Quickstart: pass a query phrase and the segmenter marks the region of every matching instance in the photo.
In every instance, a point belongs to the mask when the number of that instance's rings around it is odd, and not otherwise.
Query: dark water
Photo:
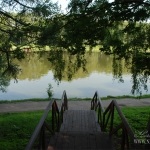
[[[110,95],[112,96],[125,95],[131,95],[132,84],[132,80],[131,76],[130,71],[125,68],[124,62],[122,62],[122,66],[123,70],[122,72],[123,82],[119,82],[119,79],[114,79],[112,71],[112,64],[113,66],[112,60],[112,56],[107,56],[101,53],[92,53],[91,55],[87,54],[85,56],[87,61],[86,68],[88,72],[83,72],[81,68],[75,75],[74,73],[72,80],[68,81],[65,75],[62,81],[58,84],[54,78],[52,68],[50,63],[47,59],[47,54],[43,55],[39,58],[39,54],[33,53],[35,54],[28,54],[25,59],[20,62],[16,60],[15,62],[19,65],[22,70],[18,77],[18,83],[13,78],[10,82],[10,84],[7,88],[7,92],[4,93],[0,92],[0,100],[14,100],[18,99],[37,98],[48,98],[47,92],[48,84],[52,85],[54,93],[54,97],[62,98],[61,97],[63,90],[66,90],[68,97],[78,97],[83,98],[88,97],[92,97],[95,91],[98,91],[100,96],[102,97]],[[150,94],[150,93],[143,90],[141,94]],[[148,89],[150,89],[150,83],[148,83]]]

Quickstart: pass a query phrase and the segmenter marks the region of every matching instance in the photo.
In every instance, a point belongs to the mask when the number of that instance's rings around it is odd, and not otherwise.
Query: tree
[[[57,5],[48,0],[22,0],[24,1],[12,0],[7,1],[3,0],[1,1],[0,18],[0,35],[2,39],[0,43],[0,53],[6,57],[7,66],[4,70],[10,70],[17,71],[12,62],[13,57],[20,59],[24,57],[24,53],[21,47],[28,44],[33,43],[36,45],[41,46],[49,45],[51,48],[51,54],[48,59],[54,64],[55,77],[61,80],[62,76],[62,72],[65,64],[65,59],[62,53],[64,50],[69,52],[70,55],[76,55],[76,62],[69,66],[72,73],[82,66],[85,71],[85,61],[84,55],[87,46],[93,47],[100,44],[100,51],[110,55],[113,54],[115,59],[124,59],[131,63],[136,64],[134,60],[141,54],[149,52],[150,46],[150,26],[149,22],[150,16],[150,4],[149,0],[115,0],[114,2],[110,2],[107,0],[70,0],[68,7],[68,13],[62,14]],[[67,74],[70,79],[72,74]],[[15,50],[12,46],[16,46]]]
[[[41,30],[43,25],[46,21],[47,18],[52,19],[54,15],[58,13],[58,9],[57,4],[53,4],[51,1],[47,0],[48,1],[40,0],[24,0],[20,2],[21,1],[15,0],[11,0],[5,1],[7,0],[1,0],[0,5],[0,35],[1,39],[0,44],[0,55],[4,55],[2,56],[6,58],[6,64],[8,65],[2,66],[5,68],[3,72],[9,72],[13,74],[18,72],[17,66],[13,64],[12,61],[15,58],[21,59],[24,58],[24,52],[21,48],[22,46],[31,44],[32,43],[36,44],[39,37],[39,33]]]
[[[72,0],[69,5],[70,13],[66,17],[66,21],[63,37],[62,45],[66,47],[71,54],[79,54],[79,53],[84,55],[87,45],[93,46],[100,45],[100,51],[110,55],[114,55],[114,59],[126,59],[126,66],[130,62],[132,65],[131,69],[133,74],[133,87],[132,91],[133,95],[136,92],[140,93],[140,89],[142,85],[146,90],[146,83],[149,78],[144,74],[140,74],[139,78],[139,73],[145,72],[149,72],[149,68],[147,68],[148,64],[144,63],[146,66],[140,71],[136,68],[139,66],[136,60],[138,60],[142,54],[142,60],[147,61],[150,57],[149,53],[150,45],[150,25],[148,21],[150,18],[150,2],[145,0],[123,0],[121,1],[117,0],[114,2],[110,3],[106,0],[102,1],[102,0],[93,1],[79,0]],[[121,66],[118,72],[121,78]],[[116,69],[113,70],[116,71]]]
[[[145,79],[145,74],[139,76],[139,70],[137,69],[138,65],[136,60],[140,58],[138,56],[143,54],[143,59],[143,60],[147,60],[144,56],[149,57],[148,53],[150,48],[150,25],[148,21],[150,18],[150,5],[149,1],[133,0],[132,1],[128,0],[117,1],[110,3],[106,0],[102,1],[103,0],[90,1],[92,0],[72,0],[69,5],[69,13],[66,15],[61,17],[62,24],[61,33],[61,39],[57,39],[57,47],[64,48],[71,54],[80,56],[80,61],[79,66],[83,67],[85,63],[84,54],[86,50],[87,45],[91,47],[98,45],[100,45],[100,50],[106,54],[110,55],[114,55],[115,60],[122,59],[126,59],[126,65],[131,62],[132,66],[131,68],[133,75],[133,86],[132,93],[134,94],[135,92],[140,93],[140,88],[143,86],[146,90],[146,83],[148,80],[148,75]],[[118,78],[119,76],[121,82],[122,80],[121,71],[122,69],[120,65],[118,72]],[[145,72],[144,66],[140,73]],[[114,74],[117,73],[114,67]],[[64,59],[61,61],[64,62]]]

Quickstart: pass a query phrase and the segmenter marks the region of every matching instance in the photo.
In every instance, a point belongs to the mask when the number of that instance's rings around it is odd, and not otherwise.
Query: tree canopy
[[[63,71],[65,63],[65,59],[62,54],[65,49],[70,55],[76,55],[76,63],[72,65],[73,69],[70,68],[72,73],[80,67],[84,68],[86,60],[85,61],[84,55],[87,46],[93,47],[99,45],[101,51],[106,54],[113,55],[115,59],[125,59],[127,63],[132,63],[133,83],[133,89],[137,88],[141,83],[145,86],[150,74],[150,58],[149,54],[150,50],[150,0],[117,0],[110,2],[107,0],[70,0],[68,6],[67,12],[63,14],[57,3],[53,3],[49,0],[1,0],[0,5],[0,35],[1,39],[0,44],[0,61],[6,60],[3,66],[4,69],[0,70],[2,75],[9,73],[15,77],[19,70],[17,66],[12,63],[13,58],[24,59],[24,50],[21,48],[25,45],[31,45],[33,44],[40,48],[47,45],[51,47],[51,54],[48,59],[55,65],[55,77],[61,80],[62,71]],[[71,78],[71,74],[67,75]],[[141,65],[141,60],[143,65]],[[138,76],[140,72],[140,77]]]

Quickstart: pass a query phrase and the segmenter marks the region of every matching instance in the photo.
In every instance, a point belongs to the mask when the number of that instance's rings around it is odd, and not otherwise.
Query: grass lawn
[[[144,107],[123,107],[122,109],[123,113],[127,119],[132,128],[133,128],[134,132],[138,131],[142,131],[146,130],[148,120],[150,117],[150,107],[148,106]]]
[[[28,112],[12,113],[1,113],[0,116],[0,149],[5,150],[21,150],[25,149],[26,146],[34,130],[40,119],[43,114],[44,111],[36,111],[32,112]],[[134,131],[142,131],[146,129],[146,126],[148,118],[150,115],[150,107],[122,107],[122,110]],[[117,117],[115,120],[115,123],[119,122],[118,121]]]
[[[43,111],[34,111],[36,112],[32,112],[8,113],[0,114],[0,149],[3,150],[21,150],[25,149],[26,146],[34,130],[40,119],[43,114]]]
[[[147,126],[148,120],[150,117],[150,107],[148,106],[144,106],[146,107],[122,107],[121,109],[129,124],[133,130],[134,133],[139,132],[146,130]],[[117,112],[118,111],[115,111],[114,116],[114,123],[115,125],[113,126],[119,125],[121,122],[121,120]]]

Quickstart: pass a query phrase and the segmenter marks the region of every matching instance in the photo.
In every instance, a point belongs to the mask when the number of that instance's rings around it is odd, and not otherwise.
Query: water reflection
[[[44,53],[42,56],[37,53],[31,53],[26,56],[26,58],[21,61],[15,60],[14,62],[18,64],[22,70],[22,72],[18,75],[18,79],[24,80],[23,79],[33,80],[38,79],[42,76],[47,74],[49,70],[52,70],[54,72],[52,64],[51,64],[47,58],[49,57],[48,54],[49,53]],[[87,62],[85,67],[87,71],[85,73],[81,68],[73,75],[72,80],[75,79],[88,77],[92,72],[96,72],[95,71],[100,73],[103,72],[107,74],[108,74],[112,73],[113,57],[114,56],[106,56],[105,54],[101,53],[91,53],[93,54],[86,53],[85,58]],[[64,70],[63,74],[63,78],[62,80],[68,81],[67,74],[68,69],[66,64],[65,72]],[[125,66],[124,62],[122,61],[123,73],[123,74],[127,74],[129,73]],[[66,53],[64,53],[65,56],[63,57],[68,58],[68,54]],[[69,60],[65,59],[68,63],[69,66]]]
[[[43,54],[41,58],[38,53],[29,53],[22,61],[14,60],[14,63],[18,64],[22,70],[18,76],[18,83],[14,82],[14,79],[11,79],[10,84],[7,89],[7,93],[0,93],[0,99],[3,100],[7,99],[11,100],[15,99],[38,98],[44,98],[48,97],[46,90],[49,83],[53,86],[54,97],[61,97],[63,90],[66,90],[68,94],[68,97],[92,97],[95,91],[98,90],[101,96],[114,95],[112,96],[121,95],[130,95],[132,87],[131,76],[128,69],[125,66],[125,61],[118,62],[122,65],[123,70],[122,71],[122,78],[124,82],[120,82],[119,79],[113,79],[114,75],[112,72],[113,60],[113,56],[107,56],[102,53],[92,53],[91,55],[87,53],[85,56],[87,62],[86,66],[87,72],[83,72],[81,68],[73,75],[72,80],[68,81],[67,71],[68,72],[67,68],[65,68],[65,72],[63,73],[62,80],[59,84],[55,81],[54,76],[54,69],[52,65],[48,60],[48,54],[46,53]],[[65,58],[68,58],[65,52]],[[147,93],[143,90],[143,94]],[[148,82],[148,88],[150,85]]]
[[[94,92],[98,90],[101,96],[114,95],[125,95],[130,94],[131,89],[130,76],[130,75],[123,76],[125,82],[123,83],[118,82],[117,80],[113,80],[112,78],[112,74],[101,73],[95,72],[91,73],[88,77],[83,78],[73,79],[72,81],[66,82],[68,81],[63,81],[58,85],[53,78],[53,73],[49,70],[48,74],[43,76],[37,80],[26,80],[28,79],[23,80],[19,80],[17,84],[12,81],[11,82],[9,87],[8,88],[7,93],[1,93],[1,99],[16,99],[37,98],[45,98],[47,97],[46,88],[48,87],[48,83],[51,83],[53,87],[54,93],[54,97],[58,97],[60,98],[64,89],[67,91],[69,97],[92,97]]]

